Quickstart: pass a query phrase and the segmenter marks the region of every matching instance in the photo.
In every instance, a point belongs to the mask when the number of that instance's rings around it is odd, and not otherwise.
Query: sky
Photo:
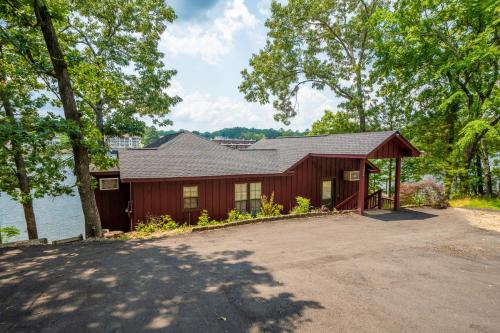
[[[288,126],[273,120],[274,111],[271,105],[262,105],[245,101],[243,94],[238,91],[238,87],[241,82],[241,70],[247,67],[251,55],[258,52],[265,44],[266,36],[265,20],[270,14],[270,0],[170,0],[169,4],[175,9],[178,19],[168,26],[161,39],[159,48],[165,55],[164,61],[167,67],[175,69],[179,72],[174,78],[170,92],[181,97],[183,101],[177,105],[169,115],[174,124],[163,129],[182,129],[204,131],[213,131],[227,127],[242,126],[247,127],[304,130],[311,127],[312,122],[320,118],[325,109],[334,110],[339,101],[330,93],[307,88],[301,89],[299,96],[299,113]]]

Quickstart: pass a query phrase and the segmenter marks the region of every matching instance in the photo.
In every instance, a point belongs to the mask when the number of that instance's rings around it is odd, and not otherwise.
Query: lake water
[[[47,238],[49,242],[56,240],[77,236],[84,233],[84,219],[78,192],[73,196],[62,196],[54,198],[50,197],[39,199],[35,199],[34,206],[39,238]],[[28,239],[26,225],[22,205],[11,199],[6,193],[0,193],[0,227],[11,226],[15,226],[21,231],[21,235],[9,239],[9,241],[25,240]],[[69,184],[75,184],[75,178],[71,173],[65,181]]]

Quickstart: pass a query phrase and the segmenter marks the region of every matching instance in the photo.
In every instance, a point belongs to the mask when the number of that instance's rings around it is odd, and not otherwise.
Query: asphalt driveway
[[[249,225],[152,241],[129,242],[91,242],[72,245],[0,250],[0,332],[128,332],[151,331],[184,332],[285,332],[289,331],[312,332],[360,331],[408,332],[500,332],[500,233],[479,229],[468,224],[458,211],[422,209],[397,213],[372,212],[369,216],[333,216]]]

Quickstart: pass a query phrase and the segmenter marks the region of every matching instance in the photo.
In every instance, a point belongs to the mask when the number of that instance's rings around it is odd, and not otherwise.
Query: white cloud
[[[242,99],[224,96],[220,97],[201,92],[187,92],[178,82],[174,82],[171,93],[177,94],[183,98],[182,102],[177,105],[169,116],[173,120],[175,129],[182,129],[204,131],[212,131],[228,127],[240,126],[262,128],[289,128],[302,130],[309,129],[314,121],[322,117],[324,109],[335,110],[338,102],[334,97],[329,97],[323,92],[305,86],[299,91],[298,100],[300,109],[297,116],[291,120],[291,125],[288,127],[281,123],[276,122],[273,118],[275,111],[270,105],[263,106],[256,103],[250,103]]]
[[[267,17],[268,16],[270,15],[271,11],[270,9],[272,0],[259,0],[257,4],[257,8],[260,14]]]
[[[200,22],[181,22],[175,23],[164,32],[160,43],[160,47],[163,51],[172,56],[185,55],[199,57],[209,64],[215,64],[220,62],[221,56],[228,54],[233,49],[234,39],[236,34],[243,29],[255,27],[258,21],[254,15],[247,8],[243,0],[229,0],[225,3],[222,15],[211,20]]]

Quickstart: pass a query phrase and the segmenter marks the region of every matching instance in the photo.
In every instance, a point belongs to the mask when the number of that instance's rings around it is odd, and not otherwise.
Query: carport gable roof
[[[324,156],[354,158],[371,158],[374,153],[385,144],[392,140],[397,140],[400,145],[406,148],[405,156],[418,156],[419,152],[403,137],[396,131],[381,131],[379,132],[369,132],[300,137],[287,137],[272,139],[263,139],[257,142],[248,148],[249,150],[270,149],[274,149],[278,151],[279,162],[280,168],[284,171],[289,170],[309,156]]]
[[[238,150],[223,146],[191,133],[185,131],[161,140],[149,146],[155,148],[129,149],[119,151],[119,158],[120,176],[123,181],[141,181],[165,179],[175,179],[261,175],[283,175],[290,171],[294,166],[310,156],[318,156],[356,158],[367,158],[385,143],[392,139],[404,140],[403,144],[414,149],[415,154],[419,153],[396,131],[343,134],[320,136],[298,137],[289,137],[273,139],[262,139],[248,149]],[[377,172],[376,166],[371,171]]]

